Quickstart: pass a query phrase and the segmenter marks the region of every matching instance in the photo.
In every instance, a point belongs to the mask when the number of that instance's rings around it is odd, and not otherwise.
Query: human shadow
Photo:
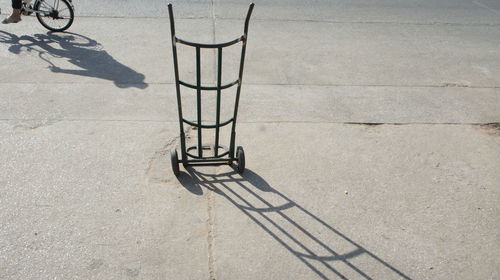
[[[379,276],[370,275],[359,264],[355,264],[354,258],[363,256],[365,260],[379,266],[381,270],[400,278],[410,280],[411,278],[359,244],[271,186],[261,177],[247,168],[242,176],[233,171],[216,175],[203,173],[194,168],[187,167],[185,172],[181,172],[179,179],[180,183],[188,190],[194,194],[201,195],[204,189],[211,191],[223,197],[259,226],[264,231],[322,279],[329,279],[333,276],[342,279],[347,279],[354,274],[355,278],[372,279],[379,279]],[[334,248],[331,242],[323,241],[324,237],[316,231],[308,230],[304,225],[304,223],[321,225],[324,233],[331,236],[338,242],[346,243],[350,249],[341,253],[339,248]],[[284,202],[274,206],[272,195]],[[339,262],[345,266],[342,272],[334,266]],[[298,213],[307,220],[294,218],[291,213]],[[345,275],[346,268],[350,269],[351,276]],[[255,207],[257,203],[266,207]]]
[[[147,88],[148,84],[144,82],[145,77],[144,75],[119,62],[106,51],[102,49],[102,45],[95,40],[83,35],[71,32],[59,33],[36,34],[31,36],[27,35],[18,36],[4,31],[0,31],[0,43],[10,44],[9,49],[10,53],[18,54],[25,52],[36,52],[41,59],[47,62],[49,69],[54,73],[62,73],[90,77],[112,81],[117,87],[122,88],[136,87],[142,89]],[[57,65],[69,63],[73,64],[76,69],[63,68]]]

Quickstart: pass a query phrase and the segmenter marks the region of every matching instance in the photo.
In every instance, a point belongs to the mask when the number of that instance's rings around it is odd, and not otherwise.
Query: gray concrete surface
[[[19,25],[0,25],[0,279],[500,279],[500,208],[500,128],[500,3],[495,0],[396,1],[392,0],[361,1],[257,1],[251,25],[236,141],[246,149],[247,170],[241,177],[228,167],[212,167],[183,170],[178,180],[171,172],[169,150],[178,146],[178,126],[166,1],[75,1],[77,18],[68,33],[49,33],[33,18],[26,17]],[[197,1],[173,1],[179,38],[210,43],[228,40],[241,33],[247,1]],[[179,48],[182,78],[194,80],[194,52]],[[214,83],[214,54],[207,50],[203,55],[203,82]],[[224,80],[234,79],[237,47],[225,53]],[[210,120],[214,101],[206,94],[204,118]],[[183,104],[189,117],[195,101],[187,95]],[[10,0],[0,0],[3,16],[10,11]],[[227,92],[227,105],[235,92]],[[192,130],[188,142],[197,141]],[[222,110],[228,116],[231,105]]]

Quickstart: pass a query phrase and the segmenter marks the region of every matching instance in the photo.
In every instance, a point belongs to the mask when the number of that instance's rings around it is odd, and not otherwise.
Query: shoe
[[[15,20],[11,17],[7,17],[9,18],[5,18],[2,22],[4,24],[17,23],[21,21],[21,19]]]

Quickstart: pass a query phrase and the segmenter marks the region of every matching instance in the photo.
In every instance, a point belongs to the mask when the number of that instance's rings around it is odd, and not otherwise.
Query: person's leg
[[[21,21],[21,14],[22,0],[12,0],[12,5],[13,11],[10,17],[7,18],[2,21],[2,23],[6,24],[11,23],[16,23],[20,21]]]
[[[22,0],[12,0],[12,7],[13,9],[17,9],[20,10],[22,6]]]

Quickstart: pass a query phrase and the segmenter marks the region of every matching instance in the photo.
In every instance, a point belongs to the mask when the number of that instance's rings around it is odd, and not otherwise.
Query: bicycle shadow
[[[179,179],[180,183],[188,190],[194,194],[199,195],[203,194],[203,189],[213,192],[223,197],[255,223],[276,241],[322,279],[329,279],[333,277],[343,279],[355,278],[372,279],[385,279],[389,274],[398,278],[410,280],[411,278],[342,233],[268,184],[262,177],[247,168],[242,176],[235,172],[231,172],[215,175],[202,173],[191,167],[187,167],[187,172],[181,172]],[[362,267],[367,262],[371,263],[371,272],[374,266],[379,266],[377,271],[383,271],[384,275],[369,275]],[[309,224],[316,224],[314,231],[308,229],[303,225],[306,221]],[[355,264],[355,257],[364,257],[365,261],[363,264]],[[326,235],[334,236],[328,241],[324,241]],[[279,205],[274,205],[272,201],[284,201]],[[256,207],[257,203],[266,207]],[[299,215],[307,219],[298,219]],[[349,246],[340,246],[342,242]],[[322,228],[319,232],[317,224]],[[333,243],[338,247],[333,249]],[[331,242],[333,238],[336,242]],[[346,275],[346,271],[351,275]]]
[[[31,36],[27,35],[20,36],[0,30],[0,43],[10,44],[9,51],[15,54],[20,54],[23,52],[37,52],[40,59],[44,60],[49,64],[48,68],[54,73],[62,73],[89,77],[107,80],[114,82],[115,86],[122,88],[136,87],[142,89],[147,88],[148,84],[144,82],[145,77],[144,75],[119,62],[106,51],[102,49],[102,45],[96,41],[86,36],[71,32],[59,33],[35,34]],[[66,64],[71,63],[76,69],[62,68],[57,64]]]

